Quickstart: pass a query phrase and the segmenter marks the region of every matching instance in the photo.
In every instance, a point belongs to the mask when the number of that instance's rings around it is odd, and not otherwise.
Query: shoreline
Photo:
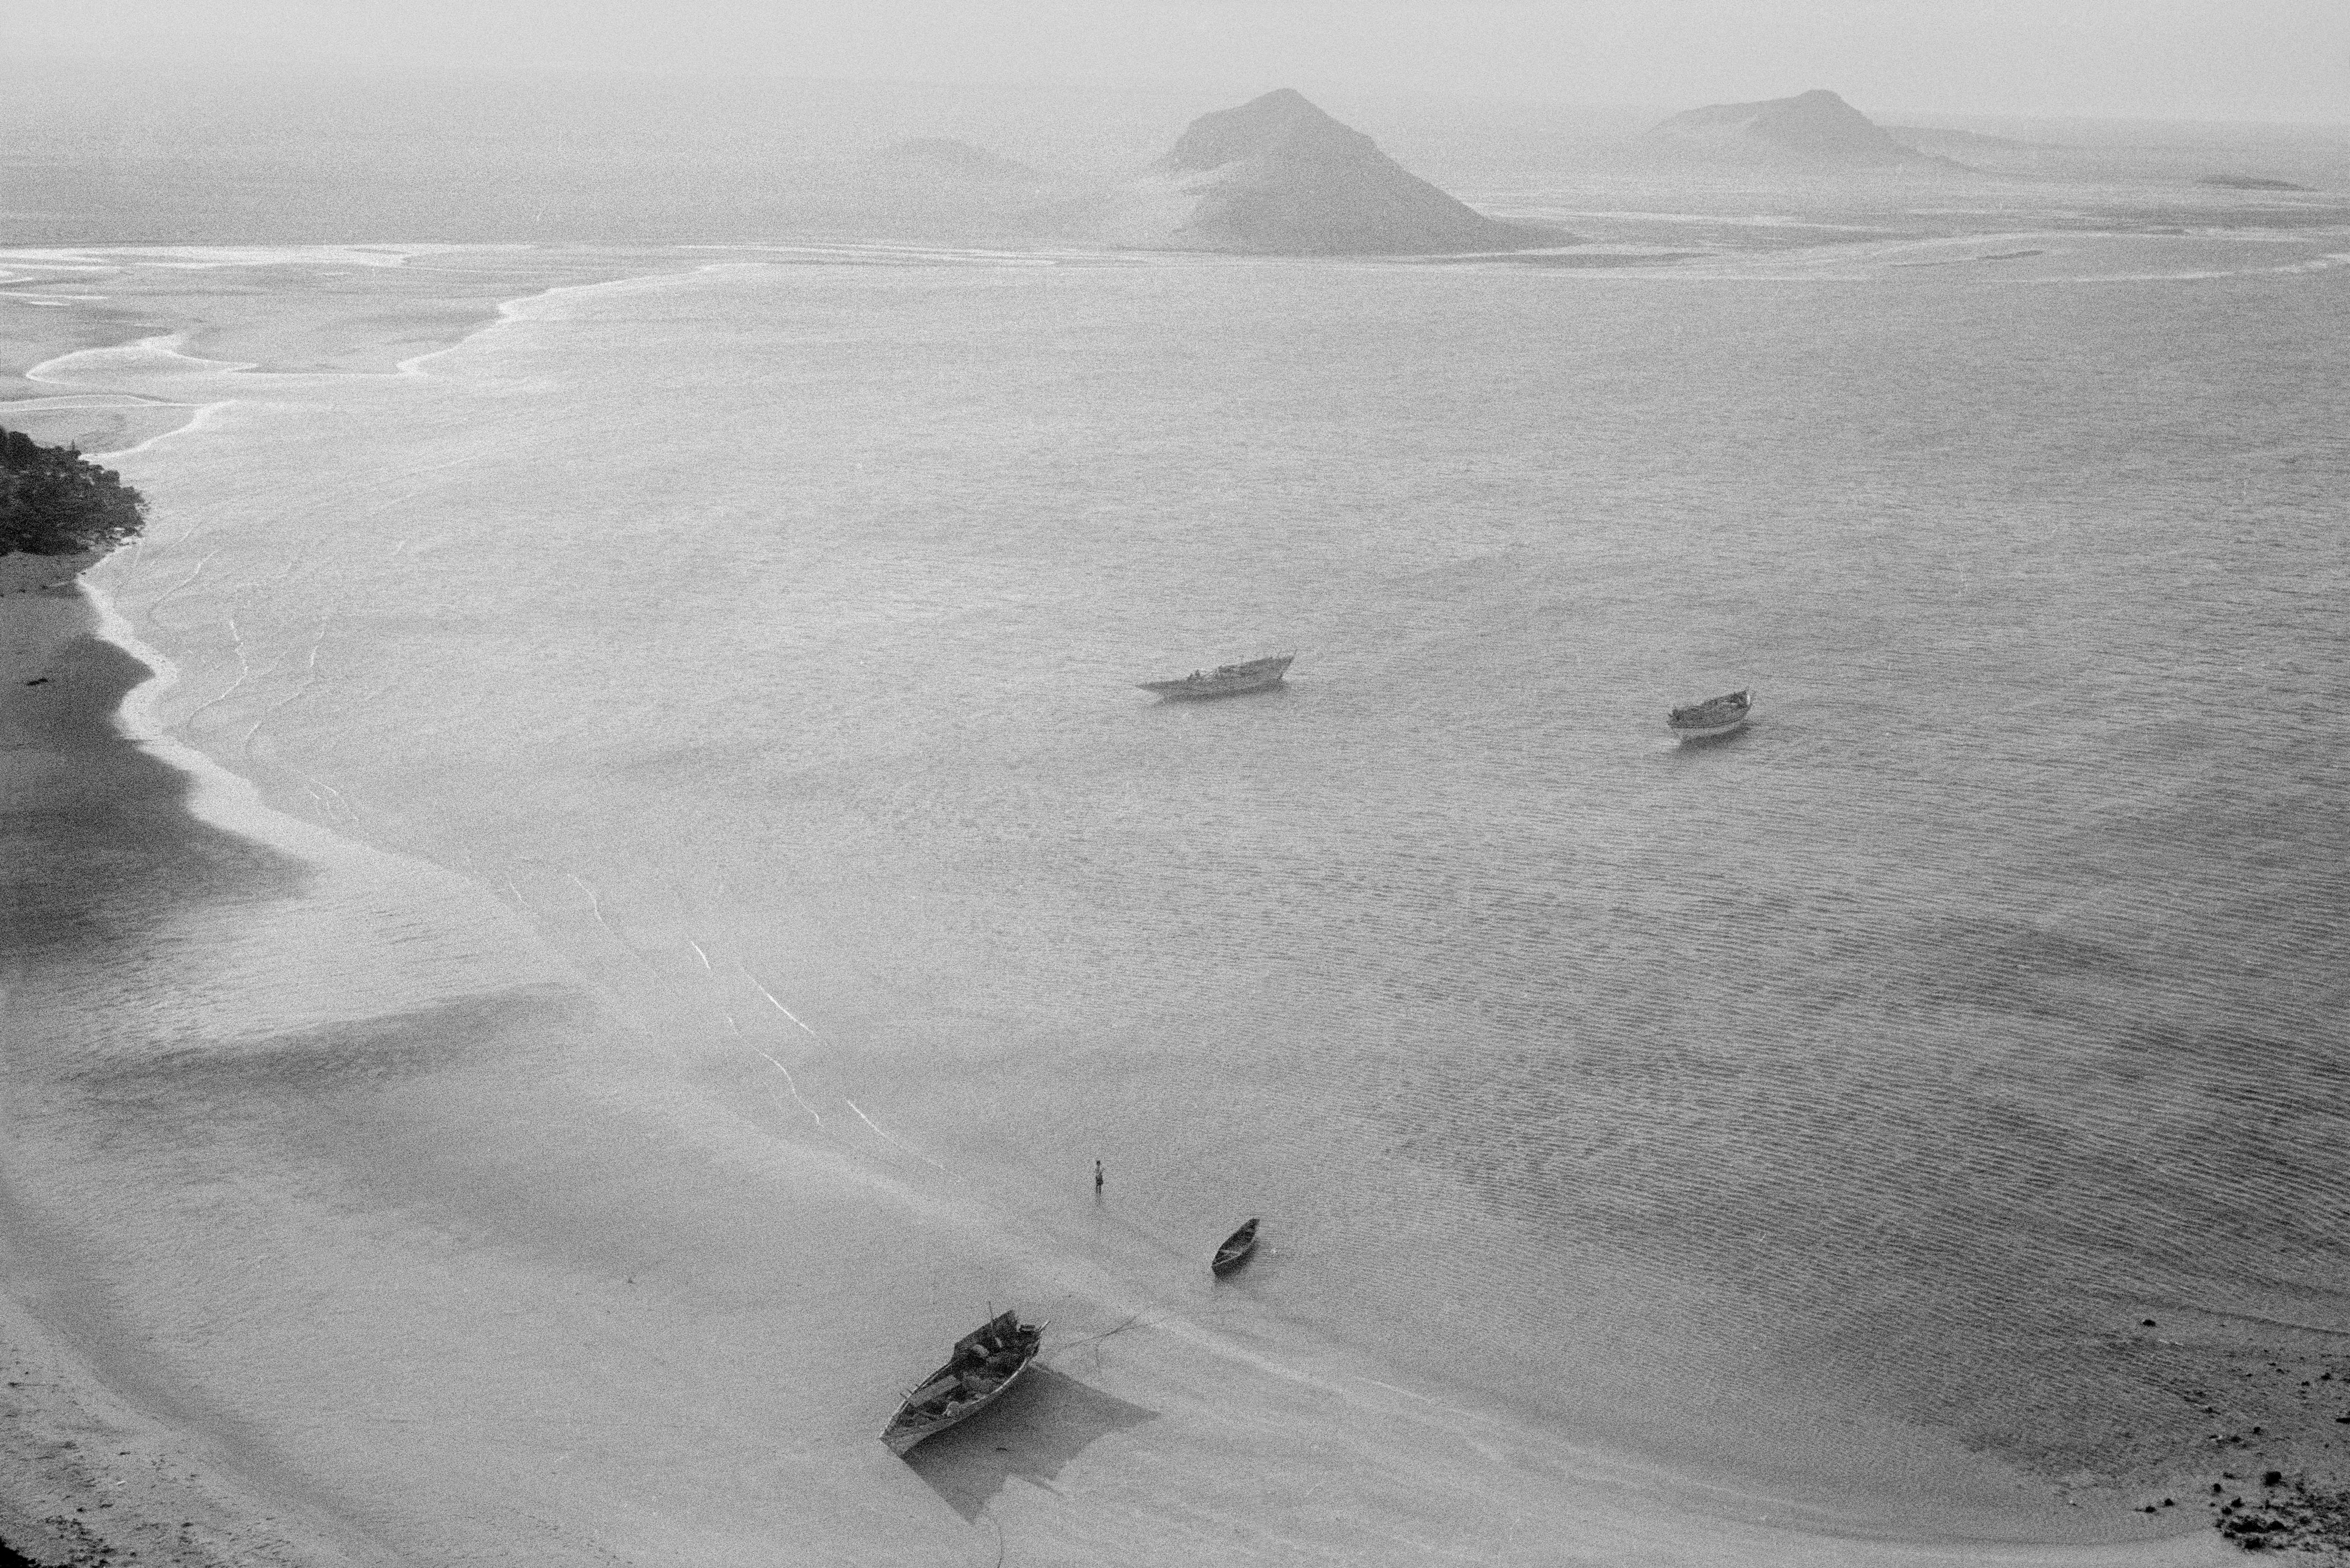
[[[110,1373],[57,1332],[60,1315],[101,1336],[103,1311],[7,1186],[0,1183],[0,1349],[8,1371],[0,1409],[0,1540],[37,1562],[94,1563],[101,1547],[180,1568],[231,1568],[249,1562],[304,1568],[354,1561],[323,1530],[255,1497],[224,1475],[207,1440],[149,1412],[122,1392],[141,1381],[127,1365]],[[183,809],[197,782],[152,754],[115,722],[125,700],[154,673],[101,634],[104,614],[85,593],[15,596],[0,601],[0,794],[10,807],[0,825],[10,881],[0,922],[13,993],[29,960],[73,942],[108,906],[109,885],[161,863],[206,866],[213,885],[269,883],[286,872],[275,856],[244,854]],[[13,1015],[0,1011],[0,1033],[13,1033]],[[82,868],[78,881],[50,874],[71,867]]]
[[[324,1521],[298,1517],[229,1477],[205,1438],[156,1417],[114,1392],[127,1381],[62,1342],[34,1300],[69,1298],[73,1283],[56,1258],[46,1259],[9,1188],[0,1181],[0,1354],[7,1368],[0,1417],[0,1545],[35,1563],[90,1563],[117,1557],[180,1568],[338,1568],[362,1562]],[[125,805],[146,818],[150,854],[218,833],[261,850],[331,855],[335,835],[270,810],[254,784],[165,732],[155,708],[174,675],[170,656],[148,646],[102,588],[80,576],[97,558],[61,557],[78,579],[69,588],[43,585],[0,596],[0,830],[12,868],[40,866],[53,857],[28,851],[30,839],[75,836],[44,826],[26,807],[70,770],[93,823],[119,824]],[[49,440],[63,424],[131,435],[121,444],[93,443],[89,455],[104,461],[143,452],[168,436],[197,431],[234,397],[176,405],[133,393],[75,389],[47,374],[84,355],[151,345],[177,354],[187,335],[49,306],[26,325],[47,330],[15,337],[14,375],[0,381],[0,423]],[[369,359],[369,344],[330,360],[344,373],[423,374],[417,365],[512,318],[507,310],[559,286],[546,285],[459,317],[457,335],[418,349],[411,337],[390,366]],[[4,917],[6,987],[0,987],[0,1035],[10,1023],[5,1002],[42,926],[72,926],[73,916],[40,908],[36,886],[13,888]],[[208,369],[265,370],[264,359],[201,361]],[[178,416],[124,428],[121,411],[163,415]],[[254,834],[265,815],[283,832]],[[0,252],[0,267],[23,259]]]

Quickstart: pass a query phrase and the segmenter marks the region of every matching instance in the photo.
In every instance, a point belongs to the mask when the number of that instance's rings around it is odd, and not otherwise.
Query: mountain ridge
[[[1336,120],[1293,88],[1279,88],[1241,105],[1197,117],[1148,173],[1123,191],[1108,223],[1111,241],[1139,247],[1279,254],[1452,254],[1525,249],[1565,243],[1567,235],[1490,218],[1398,165],[1367,135]]]
[[[1759,158],[1849,167],[1878,166],[1939,161],[1902,142],[1830,89],[1815,88],[1784,99],[1709,105],[1675,114],[1650,130],[1646,140],[1686,151],[1731,158]]]

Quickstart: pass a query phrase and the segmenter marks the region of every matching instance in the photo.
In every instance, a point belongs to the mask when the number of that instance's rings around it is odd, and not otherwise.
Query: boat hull
[[[1735,732],[1745,727],[1751,719],[1753,706],[1749,689],[1669,711],[1667,723],[1676,737],[1683,741],[1714,739]]]
[[[1221,1277],[1237,1270],[1249,1261],[1256,1248],[1258,1221],[1253,1220],[1221,1244],[1211,1258],[1211,1268],[1212,1275]]]
[[[922,1441],[965,1421],[996,1403],[1024,1376],[1040,1354],[1046,1324],[1022,1324],[1014,1313],[1004,1313],[957,1343],[952,1356],[909,1391],[881,1434],[884,1443],[900,1458]],[[1004,1359],[1018,1357],[1007,1370],[1000,1369]]]
[[[1024,1377],[1035,1362],[1033,1355],[994,1388],[932,1422],[902,1428],[894,1426],[883,1434],[883,1440],[892,1452],[901,1458],[920,1443],[969,1419],[997,1402]]]
[[[1221,666],[1211,673],[1197,673],[1182,679],[1139,683],[1140,688],[1170,701],[1201,700],[1246,694],[1278,688],[1285,683],[1285,673],[1295,655],[1281,655],[1234,665]]]
[[[1185,681],[1158,681],[1142,683],[1140,689],[1157,693],[1165,699],[1178,701],[1202,700],[1244,694],[1269,690],[1285,684],[1285,673],[1274,673],[1267,676],[1230,682],[1207,681],[1196,684]]]
[[[1713,739],[1735,732],[1746,727],[1751,718],[1751,713],[1742,713],[1732,719],[1714,724],[1689,726],[1675,724],[1671,726],[1674,734],[1681,741]]]

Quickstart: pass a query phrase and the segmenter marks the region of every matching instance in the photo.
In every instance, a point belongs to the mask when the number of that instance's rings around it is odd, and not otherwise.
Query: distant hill
[[[1929,161],[1923,153],[1898,140],[1830,90],[1815,88],[1794,97],[1758,102],[1712,105],[1675,115],[1654,128],[1646,138],[1650,144],[1697,155],[1744,161],[1761,161],[1853,168]]]
[[[1005,185],[1041,183],[1041,175],[1028,166],[964,141],[942,138],[920,138],[897,142],[877,153],[877,161],[897,171],[969,182]]]
[[[2243,191],[2309,192],[2313,187],[2278,179],[2236,174],[2215,174],[2199,177],[2197,184]]]
[[[1567,235],[1489,218],[1400,167],[1365,135],[1336,120],[1293,89],[1279,89],[1235,108],[1199,117],[1146,177],[1125,187],[1109,204],[1099,238],[1140,247],[1288,254],[1436,254],[1518,249],[1565,243]]]

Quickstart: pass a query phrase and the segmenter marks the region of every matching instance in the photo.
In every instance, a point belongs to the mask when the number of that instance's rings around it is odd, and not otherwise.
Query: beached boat
[[[957,1342],[950,1359],[908,1393],[881,1435],[893,1452],[901,1456],[921,1441],[968,1418],[1003,1397],[1035,1362],[1046,1324],[1023,1324],[1014,1312],[1005,1312]]]
[[[1745,726],[1752,713],[1751,691],[1742,691],[1669,711],[1669,726],[1680,740],[1702,740],[1728,734]]]
[[[1229,1273],[1242,1266],[1252,1255],[1256,1246],[1259,1220],[1253,1217],[1223,1241],[1217,1249],[1211,1260],[1211,1272],[1218,1276]]]
[[[1295,654],[1283,654],[1218,667],[1213,672],[1194,671],[1184,678],[1139,683],[1141,688],[1170,700],[1186,700],[1229,696],[1268,690],[1282,685]]]

